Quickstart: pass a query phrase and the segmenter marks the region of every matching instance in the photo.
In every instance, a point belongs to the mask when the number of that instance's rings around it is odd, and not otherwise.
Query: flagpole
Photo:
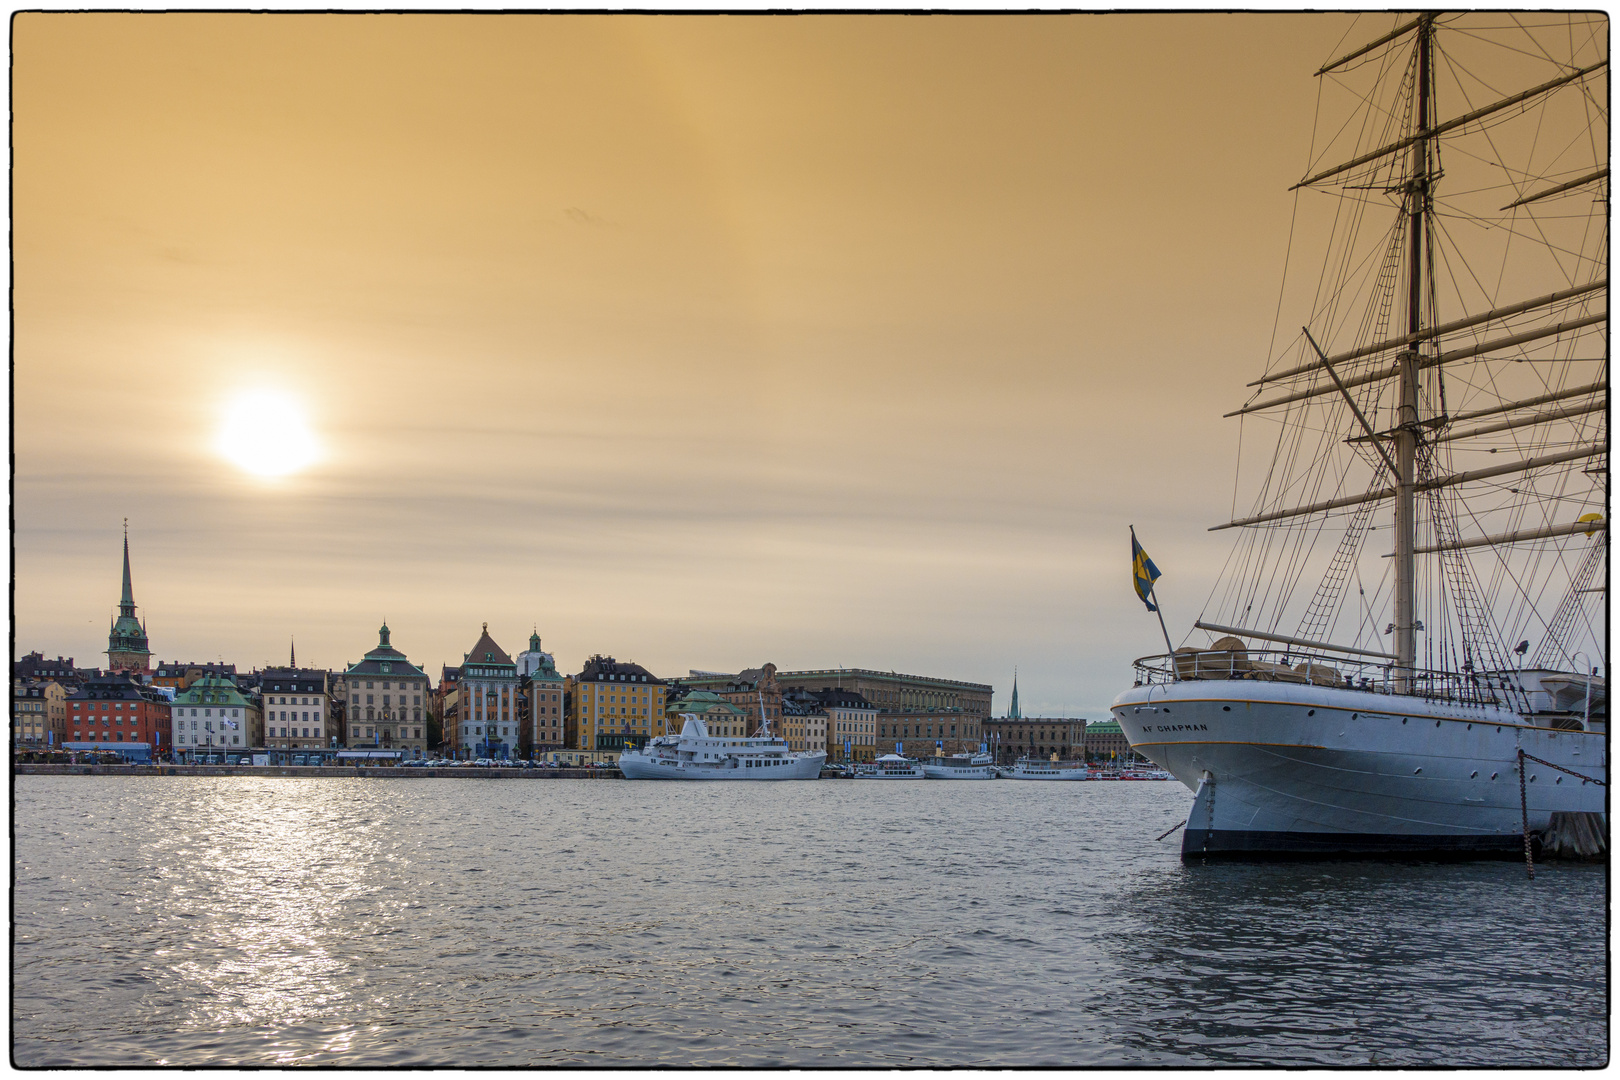
[[[1149,606],[1157,615],[1167,648],[1167,658],[1170,662],[1173,679],[1179,682],[1179,675],[1176,671],[1174,663],[1174,648],[1169,637],[1162,613],[1162,607],[1157,600],[1154,579],[1155,571],[1151,574],[1143,574],[1147,581],[1148,600]],[[1134,524],[1129,527],[1132,540],[1133,553],[1141,549],[1134,532]]]
[[[1149,590],[1149,595],[1153,599],[1155,612],[1161,625],[1161,630],[1163,634],[1171,663],[1172,674],[1179,682],[1179,676],[1175,669],[1174,658],[1174,649],[1169,638],[1162,613],[1162,604],[1157,600],[1155,588],[1150,585]]]

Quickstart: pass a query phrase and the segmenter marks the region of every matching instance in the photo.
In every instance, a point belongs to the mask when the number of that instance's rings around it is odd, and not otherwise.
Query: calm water
[[[1533,883],[1513,864],[1181,865],[1175,842],[1152,839],[1183,816],[1191,796],[1178,783],[858,782],[693,785],[591,781],[21,777],[15,778],[13,1060],[20,1065],[915,1065],[1601,1065],[1607,1061],[1606,869],[1544,866]]]

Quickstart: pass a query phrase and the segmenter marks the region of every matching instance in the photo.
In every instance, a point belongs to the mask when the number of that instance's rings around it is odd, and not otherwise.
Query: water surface
[[[541,780],[17,776],[14,781],[13,1062],[25,1066],[149,1065],[1068,1066],[1190,1065],[1597,1066],[1607,1062],[1606,873],[1602,866],[1543,866],[1532,884],[1518,863],[1181,864],[1176,839],[1152,839],[1184,816],[1191,796],[1176,783],[848,782],[694,784]]]

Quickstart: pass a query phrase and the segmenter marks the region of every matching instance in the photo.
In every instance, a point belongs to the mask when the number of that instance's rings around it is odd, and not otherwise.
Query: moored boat
[[[811,780],[819,777],[826,754],[822,751],[792,751],[785,740],[772,736],[767,725],[759,735],[748,737],[718,737],[710,735],[703,720],[693,714],[683,714],[680,734],[654,737],[642,748],[624,751],[619,757],[619,766],[626,779],[713,780]]]
[[[1008,779],[1054,781],[1079,781],[1097,778],[1084,762],[1074,761],[1059,761],[1025,757],[1015,762],[1013,766],[1002,770],[1002,775]]]
[[[877,757],[872,761],[857,764],[853,773],[855,779],[922,779],[925,775],[921,764],[916,760],[896,754],[888,754]]]
[[[968,780],[996,779],[997,775],[993,768],[992,757],[987,751],[974,754],[963,753],[947,756],[937,756],[922,763],[923,776],[927,779]]]

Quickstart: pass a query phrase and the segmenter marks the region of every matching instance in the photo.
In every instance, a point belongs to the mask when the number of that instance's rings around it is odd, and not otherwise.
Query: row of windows
[[[365,703],[369,705],[375,704],[374,695],[368,693],[365,697]],[[351,704],[360,705],[360,694],[353,694],[351,697]],[[391,705],[391,695],[385,694],[382,697],[382,705]],[[412,704],[420,706],[421,702],[421,695],[417,694],[412,696]],[[400,705],[405,705],[404,695],[400,695],[401,698]]]
[[[957,724],[950,725],[949,736],[946,735],[945,724],[938,725],[938,734],[935,733],[935,725],[925,725],[917,724],[915,737],[927,737],[940,738],[957,736]],[[880,732],[880,736],[888,737],[891,726],[893,727],[893,737],[912,737],[912,725],[905,725],[902,730],[902,725],[882,725]]]

